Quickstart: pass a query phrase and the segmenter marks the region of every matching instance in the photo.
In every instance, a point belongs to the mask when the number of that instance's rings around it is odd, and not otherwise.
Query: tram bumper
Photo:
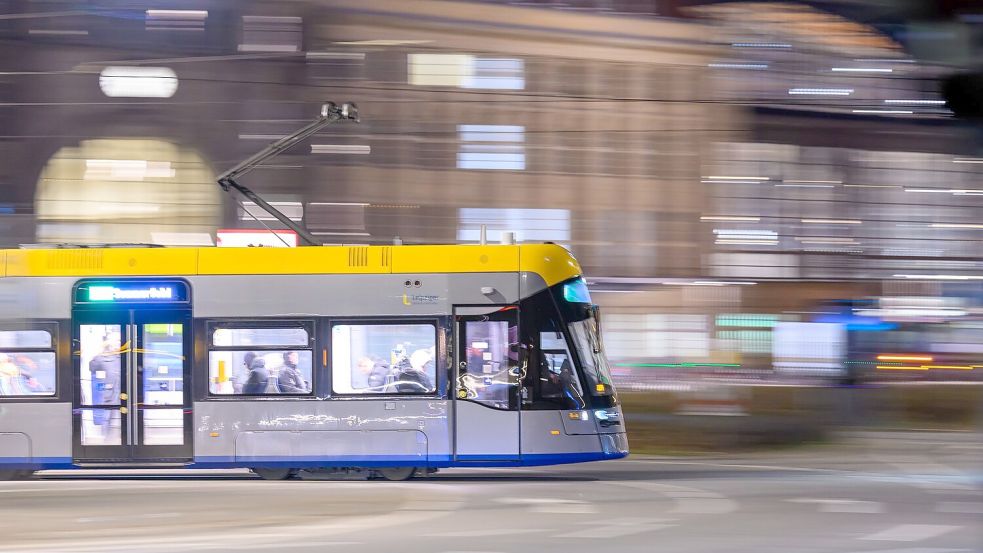
[[[605,459],[617,459],[626,457],[629,453],[629,447],[623,413],[619,406],[605,409],[597,409],[593,411],[593,417],[601,444],[601,450]]]
[[[600,459],[615,459],[622,458],[628,455],[629,449],[623,414],[619,406],[614,407],[575,411],[564,411],[562,418],[565,434],[571,436],[597,435],[600,445]]]
[[[626,457],[629,453],[629,446],[626,432],[620,433],[608,433],[599,435],[601,445],[602,453],[606,459],[617,459]]]

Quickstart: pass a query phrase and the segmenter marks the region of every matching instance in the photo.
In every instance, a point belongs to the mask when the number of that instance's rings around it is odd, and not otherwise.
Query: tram
[[[528,466],[615,459],[629,454],[621,410],[600,341],[597,314],[578,263],[566,249],[554,244],[331,246],[295,248],[56,247],[0,251],[0,475],[11,479],[37,470],[100,467],[245,467],[268,479],[285,479],[302,470],[365,470],[389,479],[402,479],[444,467]]]

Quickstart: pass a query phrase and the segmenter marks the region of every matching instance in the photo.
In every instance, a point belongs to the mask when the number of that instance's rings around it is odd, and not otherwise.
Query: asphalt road
[[[312,479],[275,482],[258,480],[241,471],[47,472],[29,481],[0,482],[0,553],[45,551],[84,552],[284,551],[289,552],[375,551],[397,553],[430,552],[565,552],[582,551],[812,553],[938,553],[983,552],[983,444],[978,433],[855,434],[846,445],[824,446],[777,454],[684,458],[630,458],[624,461],[530,469],[448,469],[429,479],[400,482]]]

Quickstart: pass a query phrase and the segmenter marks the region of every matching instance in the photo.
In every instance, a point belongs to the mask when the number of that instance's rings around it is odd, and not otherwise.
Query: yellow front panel
[[[549,287],[550,286],[582,274],[582,270],[579,264],[569,251],[560,246],[552,244],[527,244],[522,246],[522,250],[519,269],[523,272],[529,272],[541,275]]]
[[[450,273],[479,272],[514,272],[518,270],[519,246],[493,245],[489,246],[471,245],[450,246],[402,246],[393,248],[393,273]]]
[[[200,250],[198,273],[204,275],[255,274],[354,274],[389,273],[390,247],[377,246],[373,247],[313,247],[291,248],[204,248]]]
[[[71,276],[88,277],[109,276],[191,275],[197,272],[197,248],[117,248],[95,249],[86,249],[14,250],[7,251],[7,276]]]

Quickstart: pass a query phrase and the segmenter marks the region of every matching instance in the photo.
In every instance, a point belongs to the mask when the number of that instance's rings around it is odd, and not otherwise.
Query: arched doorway
[[[220,193],[208,164],[195,150],[161,139],[122,139],[105,138],[81,141],[77,147],[64,147],[49,159],[41,173],[35,198],[38,241],[48,243],[205,243],[220,223],[222,215]]]

